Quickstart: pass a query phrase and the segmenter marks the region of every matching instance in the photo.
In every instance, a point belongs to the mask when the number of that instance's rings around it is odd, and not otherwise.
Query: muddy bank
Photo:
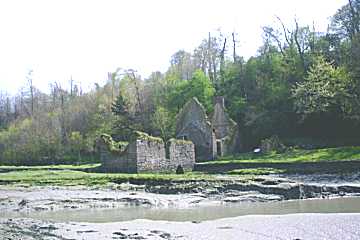
[[[43,239],[47,240],[62,239],[146,239],[153,240],[176,239],[195,239],[199,240],[204,239],[208,240],[213,239],[322,239],[360,239],[360,214],[293,214],[295,215],[273,216],[247,216],[200,222],[171,222],[161,221],[139,220],[124,222],[95,224],[93,223],[59,223],[27,219],[0,219],[0,236],[4,239]]]
[[[172,207],[176,208],[217,204],[221,204],[245,202],[264,202],[296,199],[317,198],[326,198],[340,196],[357,196],[360,192],[360,184],[342,184],[338,185],[334,184],[328,185],[312,183],[303,183],[283,178],[265,177],[257,177],[246,182],[229,178],[212,181],[178,181],[156,182],[149,181],[145,182],[114,184],[98,187],[65,187],[43,186],[31,187],[8,185],[4,185],[0,186],[0,212],[4,213],[9,212],[52,211],[64,209],[116,208],[127,206],[166,207]]]
[[[151,181],[142,182],[114,183],[103,186],[88,187],[84,186],[71,187],[0,185],[0,239],[160,239],[238,239],[240,235],[244,239],[341,239],[345,236],[349,239],[359,239],[360,219],[360,214],[333,214],[335,212],[358,212],[351,209],[344,210],[328,211],[332,214],[303,214],[277,216],[253,216],[237,217],[241,215],[258,214],[251,212],[243,212],[244,204],[249,203],[264,203],[259,209],[259,214],[286,214],[294,212],[266,212],[275,208],[286,209],[290,206],[269,206],[276,203],[292,203],[284,200],[314,198],[330,198],[340,196],[359,196],[360,190],[360,185],[352,183],[331,184],[327,185],[315,181],[301,182],[284,178],[259,176],[245,181],[236,179],[219,177],[216,181],[167,181],[163,182]],[[222,212],[229,210],[229,214],[219,215],[205,219],[195,217],[189,220],[188,212],[184,211],[186,218],[178,220],[188,222],[173,222],[149,220],[138,220],[147,217],[143,214],[150,209],[172,209],[178,214],[180,209],[197,208],[201,217],[207,212]],[[130,218],[124,222],[119,222],[118,215],[124,214],[127,207],[140,211],[140,216],[133,212],[127,212],[134,218]],[[114,219],[107,223],[88,223],[95,222],[91,218],[103,213],[108,221],[111,213]],[[45,220],[51,219],[51,213],[59,215],[63,212],[65,217],[54,222]],[[83,218],[76,219],[68,223],[71,214],[78,217],[82,210],[85,214]],[[226,206],[231,205],[226,209],[216,210],[213,206]],[[356,197],[355,208],[359,208],[359,201]],[[95,210],[94,215],[89,215],[90,210]],[[235,211],[236,207],[231,204],[237,204],[239,212]],[[162,213],[154,211],[150,214],[157,214]],[[348,206],[348,202],[339,205]],[[318,210],[318,204],[314,209]],[[107,209],[111,212],[103,211]]]
[[[212,205],[220,204],[229,202],[254,201],[264,202],[273,201],[279,201],[283,199],[281,195],[265,194],[255,191],[247,191],[233,190],[219,191],[215,188],[211,189],[204,189],[204,191],[195,191],[192,193],[181,193],[181,190],[176,194],[160,194],[137,189],[137,185],[124,184],[120,185],[114,185],[99,189],[91,189],[87,187],[31,187],[27,188],[21,187],[0,187],[0,217],[6,213],[13,212],[19,213],[37,211],[37,212],[48,211],[56,211],[64,209],[78,209],[119,208],[132,206],[141,207],[168,208],[184,208],[193,206]],[[126,189],[135,189],[137,190],[123,190]]]

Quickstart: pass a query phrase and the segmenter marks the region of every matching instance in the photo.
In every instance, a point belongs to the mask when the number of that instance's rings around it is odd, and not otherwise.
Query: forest
[[[286,24],[278,17],[276,26],[263,26],[263,43],[256,55],[245,60],[236,49],[241,39],[241,33],[210,32],[191,53],[180,49],[171,56],[169,69],[165,72],[156,71],[146,78],[142,78],[136,70],[119,68],[109,75],[107,83],[101,87],[98,83],[89,91],[84,92],[78,83],[70,79],[68,87],[55,82],[50,84],[49,94],[42,92],[33,85],[33,79],[31,70],[26,77],[27,85],[15,95],[9,95],[4,91],[0,91],[0,165],[29,165],[92,162],[98,161],[95,145],[96,138],[103,133],[111,134],[117,141],[126,141],[134,130],[144,131],[154,136],[159,136],[166,140],[173,137],[176,115],[185,103],[192,97],[197,97],[211,116],[214,96],[224,96],[227,110],[230,115],[238,124],[242,141],[242,152],[247,152],[258,146],[262,140],[275,136],[285,145],[308,149],[324,147],[349,146],[360,145],[360,0],[350,0],[330,18],[327,32],[318,32],[314,26],[301,25],[299,20],[295,18],[292,24]]]

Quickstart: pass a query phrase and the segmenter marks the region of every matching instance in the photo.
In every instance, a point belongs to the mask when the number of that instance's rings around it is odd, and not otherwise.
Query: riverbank
[[[111,183],[100,185],[65,186],[47,185],[9,184],[0,186],[0,212],[7,213],[56,211],[66,209],[118,208],[126,206],[153,207],[169,207],[180,208],[196,206],[249,202],[265,202],[314,198],[328,198],[360,195],[360,181],[351,182],[341,181],[336,183],[336,178],[331,179],[335,182],[328,181],[328,184],[318,183],[313,178],[311,183],[300,182],[289,179],[270,176],[257,176],[246,180],[228,176],[214,176],[213,179],[206,180],[202,179],[198,180],[192,179],[188,180],[182,179],[177,179],[162,181],[158,179],[153,181],[137,179],[133,181],[118,183]]]
[[[0,235],[5,239],[135,239],[235,239],[241,235],[243,239],[317,239],[322,236],[345,236],[349,239],[358,239],[360,214],[333,214],[346,212],[353,213],[360,208],[360,187],[358,175],[334,176],[304,176],[297,175],[284,178],[273,176],[252,176],[244,177],[225,175],[213,175],[209,178],[179,178],[153,179],[136,177],[118,182],[104,182],[92,185],[85,184],[64,186],[64,180],[58,185],[41,182],[41,173],[39,179],[31,182],[25,181],[16,181],[6,184],[0,185]],[[257,214],[289,214],[303,212],[331,213],[325,215],[302,214],[278,216],[238,216]],[[325,178],[326,184],[318,181]],[[298,200],[307,198],[319,200]],[[303,207],[303,203],[312,207]],[[343,208],[350,205],[354,208]],[[145,218],[154,220],[139,220]]]
[[[267,163],[259,161],[254,163],[238,162],[219,162],[198,164],[195,172],[180,175],[172,174],[112,174],[97,172],[99,165],[79,165],[19,167],[0,167],[0,235],[7,239],[171,239],[236,239],[241,235],[243,239],[317,239],[322,237],[332,239],[331,236],[352,239],[358,239],[357,225],[360,215],[343,213],[360,213],[360,175],[359,171],[360,161],[326,161],[306,163],[302,162],[291,163],[281,162]],[[270,214],[271,216],[241,216],[254,214]],[[283,216],[273,216],[279,214],[287,214]]]

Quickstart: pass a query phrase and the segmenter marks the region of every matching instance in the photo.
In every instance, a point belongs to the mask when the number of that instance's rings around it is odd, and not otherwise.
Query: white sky
[[[278,24],[274,16],[280,16],[286,24],[292,24],[295,16],[299,19],[300,24],[310,24],[314,21],[318,31],[325,31],[329,22],[329,18],[348,0],[151,0],[83,0],[22,0],[0,0],[0,91],[14,93],[26,83],[25,77],[29,69],[35,70],[33,76],[36,87],[47,92],[49,82],[59,81],[66,88],[71,76],[86,89],[95,82],[104,83],[107,77],[107,72],[114,71],[117,67],[137,69],[145,77],[155,70],[166,71],[171,55],[181,49],[192,51],[210,31],[214,31],[219,28],[224,32],[237,31],[240,44],[238,54],[247,57],[254,55],[262,42],[261,33],[261,26]]]

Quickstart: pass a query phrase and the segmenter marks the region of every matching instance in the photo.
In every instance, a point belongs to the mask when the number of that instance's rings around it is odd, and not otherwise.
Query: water
[[[229,204],[209,206],[200,206],[180,209],[178,208],[157,208],[135,207],[127,207],[115,209],[96,209],[49,211],[45,212],[21,213],[8,217],[24,217],[45,220],[57,221],[61,222],[68,221],[83,222],[100,223],[126,221],[137,219],[164,220],[167,221],[200,221],[211,220],[248,215],[277,215],[301,213],[360,213],[360,198],[352,197],[350,198],[320,199],[287,201],[263,203],[247,203]]]

